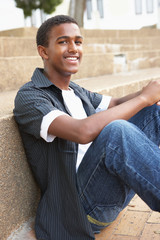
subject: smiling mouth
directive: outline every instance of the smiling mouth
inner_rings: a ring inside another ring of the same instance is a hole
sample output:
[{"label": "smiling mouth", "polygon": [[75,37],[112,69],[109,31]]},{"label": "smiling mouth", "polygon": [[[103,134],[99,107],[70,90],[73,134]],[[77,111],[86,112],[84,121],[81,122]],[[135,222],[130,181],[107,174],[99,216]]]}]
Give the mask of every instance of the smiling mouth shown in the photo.
[{"label": "smiling mouth", "polygon": [[66,57],[64,58],[70,61],[73,61],[74,62],[79,60],[79,57]]}]

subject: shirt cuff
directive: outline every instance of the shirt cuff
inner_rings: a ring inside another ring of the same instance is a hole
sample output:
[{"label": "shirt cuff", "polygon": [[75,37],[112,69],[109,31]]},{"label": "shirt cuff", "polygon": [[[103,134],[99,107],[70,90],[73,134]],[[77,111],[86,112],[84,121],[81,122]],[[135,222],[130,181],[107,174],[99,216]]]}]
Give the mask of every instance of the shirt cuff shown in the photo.
[{"label": "shirt cuff", "polygon": [[96,113],[97,112],[103,111],[108,109],[110,102],[112,97],[111,96],[107,96],[103,95],[102,98],[102,99],[99,105],[96,109]]},{"label": "shirt cuff", "polygon": [[59,116],[63,115],[67,115],[67,114],[59,110],[52,110],[52,111],[48,113],[48,114],[43,117],[41,125],[40,136],[47,142],[52,142],[56,137],[56,136],[49,134],[48,133],[48,129],[53,120],[54,120]]}]

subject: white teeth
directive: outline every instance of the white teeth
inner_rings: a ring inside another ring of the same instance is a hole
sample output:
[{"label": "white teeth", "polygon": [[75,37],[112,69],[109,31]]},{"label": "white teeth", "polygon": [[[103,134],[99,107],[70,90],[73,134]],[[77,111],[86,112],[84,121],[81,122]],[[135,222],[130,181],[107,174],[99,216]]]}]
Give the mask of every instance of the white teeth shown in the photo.
[{"label": "white teeth", "polygon": [[67,57],[67,59],[72,60],[77,60],[77,57]]}]

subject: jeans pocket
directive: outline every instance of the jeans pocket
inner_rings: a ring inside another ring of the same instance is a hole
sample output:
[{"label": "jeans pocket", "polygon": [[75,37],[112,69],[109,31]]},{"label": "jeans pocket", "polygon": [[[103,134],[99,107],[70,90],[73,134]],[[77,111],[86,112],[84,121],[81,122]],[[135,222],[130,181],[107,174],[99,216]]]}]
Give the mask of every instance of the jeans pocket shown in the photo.
[{"label": "jeans pocket", "polygon": [[88,220],[90,223],[92,227],[94,233],[98,233],[101,230],[107,227],[108,226],[115,220],[122,209],[120,208],[116,205],[111,205],[113,206],[98,206],[94,207],[94,208],[87,216]]}]

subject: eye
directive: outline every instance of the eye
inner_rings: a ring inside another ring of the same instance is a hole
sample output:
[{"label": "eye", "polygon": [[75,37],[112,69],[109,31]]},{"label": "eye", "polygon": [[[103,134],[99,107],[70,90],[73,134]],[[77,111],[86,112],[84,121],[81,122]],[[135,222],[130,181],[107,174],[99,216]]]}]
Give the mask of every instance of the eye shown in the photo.
[{"label": "eye", "polygon": [[62,40],[57,43],[61,44],[67,44],[67,40]]},{"label": "eye", "polygon": [[78,40],[76,41],[75,42],[76,45],[81,45],[82,43],[82,41],[80,40]]}]

